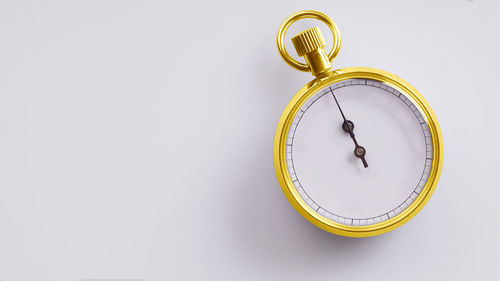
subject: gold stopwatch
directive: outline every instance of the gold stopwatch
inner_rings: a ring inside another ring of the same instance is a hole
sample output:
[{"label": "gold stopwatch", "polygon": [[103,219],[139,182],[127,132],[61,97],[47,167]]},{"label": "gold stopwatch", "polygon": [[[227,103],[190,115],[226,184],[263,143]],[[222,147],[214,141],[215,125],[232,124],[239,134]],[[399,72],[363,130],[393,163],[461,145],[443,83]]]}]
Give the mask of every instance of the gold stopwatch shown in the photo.
[{"label": "gold stopwatch", "polygon": [[[430,198],[437,184],[443,162],[443,145],[441,132],[435,114],[420,93],[408,83],[395,75],[373,68],[355,67],[332,70],[331,63],[340,50],[341,38],[338,28],[328,16],[316,11],[302,11],[289,16],[279,28],[277,39],[278,50],[283,59],[293,68],[311,73],[316,77],[298,91],[286,107],[278,124],[274,145],[274,162],[278,180],[288,200],[298,212],[315,225],[329,232],[345,236],[362,237],[377,235],[394,229],[408,221],[419,212]],[[292,58],[285,48],[284,39],[286,31],[291,24],[303,18],[312,18],[324,22],[329,28],[333,36],[333,46],[328,55],[324,48],[326,44],[318,27],[305,30],[293,37],[292,42],[299,56],[304,58],[306,63],[301,63]]]}]

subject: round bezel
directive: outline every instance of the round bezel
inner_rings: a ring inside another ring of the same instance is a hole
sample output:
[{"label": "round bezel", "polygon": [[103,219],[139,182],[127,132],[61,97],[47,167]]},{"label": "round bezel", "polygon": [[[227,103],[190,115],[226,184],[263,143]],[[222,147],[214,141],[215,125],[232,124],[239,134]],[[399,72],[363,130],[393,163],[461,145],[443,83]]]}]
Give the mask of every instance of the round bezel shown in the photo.
[{"label": "round bezel", "polygon": [[[336,70],[327,78],[320,80],[313,80],[297,92],[285,109],[280,119],[276,133],[274,145],[274,161],[277,177],[282,189],[292,206],[303,216],[313,224],[329,232],[340,235],[352,237],[363,237],[381,234],[396,228],[408,221],[420,211],[430,198],[437,184],[442,167],[443,149],[442,136],[437,119],[429,105],[418,91],[407,82],[393,74],[377,69],[361,67],[353,67]],[[286,144],[289,131],[294,118],[304,103],[315,94],[327,85],[349,79],[370,79],[387,84],[402,93],[418,107],[429,129],[432,141],[432,163],[428,179],[418,197],[404,210],[399,214],[387,220],[372,225],[356,226],[340,224],[324,217],[315,212],[301,197],[292,182],[288,168],[286,157]]]}]

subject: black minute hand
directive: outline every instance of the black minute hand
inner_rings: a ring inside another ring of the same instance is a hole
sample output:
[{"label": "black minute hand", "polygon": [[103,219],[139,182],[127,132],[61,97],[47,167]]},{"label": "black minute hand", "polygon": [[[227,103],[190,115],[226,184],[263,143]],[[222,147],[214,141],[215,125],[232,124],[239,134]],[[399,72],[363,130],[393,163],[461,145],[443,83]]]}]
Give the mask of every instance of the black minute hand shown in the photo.
[{"label": "black minute hand", "polygon": [[349,134],[353,141],[355,145],[354,154],[356,157],[360,158],[362,162],[364,167],[366,168],[368,167],[368,163],[366,161],[365,157],[366,153],[366,149],[358,144],[353,130],[354,128],[354,123],[351,121],[346,119],[346,118],[341,108],[335,95],[331,89],[330,90],[337,105],[344,121],[343,120],[342,129]]}]

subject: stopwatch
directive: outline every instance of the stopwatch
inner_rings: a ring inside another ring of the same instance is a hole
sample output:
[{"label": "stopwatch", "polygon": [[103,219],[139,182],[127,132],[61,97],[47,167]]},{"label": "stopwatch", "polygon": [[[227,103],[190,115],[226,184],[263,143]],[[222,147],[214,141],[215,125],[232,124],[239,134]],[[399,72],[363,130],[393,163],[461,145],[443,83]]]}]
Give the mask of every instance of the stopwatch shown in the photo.
[{"label": "stopwatch", "polygon": [[[363,237],[381,234],[399,227],[417,214],[428,201],[437,185],[443,163],[443,140],[436,116],[421,94],[407,82],[395,75],[378,69],[363,67],[354,67],[332,70],[331,63],[340,49],[341,39],[339,31],[332,19],[322,13],[314,11],[300,11],[288,17],[279,28],[277,39],[278,50],[285,62],[296,69],[312,73],[316,77],[298,91],[286,107],[279,121],[274,142],[274,163],[278,180],[286,197],[294,208],[314,225],[334,234],[353,237]],[[287,29],[293,23],[306,17],[322,21],[328,26],[333,36],[333,46],[328,55],[324,48],[326,44],[319,27],[304,30],[291,39],[299,57],[304,57],[306,63],[301,63],[291,57],[285,48],[284,40]]]}]

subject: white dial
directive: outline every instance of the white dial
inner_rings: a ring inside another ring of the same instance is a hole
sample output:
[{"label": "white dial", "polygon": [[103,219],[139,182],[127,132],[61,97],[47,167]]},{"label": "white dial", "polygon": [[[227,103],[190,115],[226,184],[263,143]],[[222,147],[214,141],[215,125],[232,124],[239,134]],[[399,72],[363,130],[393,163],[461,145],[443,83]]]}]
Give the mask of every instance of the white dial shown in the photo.
[{"label": "white dial", "polygon": [[[432,142],[428,126],[418,107],[404,94],[386,84],[371,79],[349,79],[326,86],[305,102],[296,115],[290,127],[286,144],[287,167],[296,190],[309,207],[323,217],[345,225],[372,225],[396,216],[409,206],[417,197],[428,180],[432,159]],[[366,155],[355,155],[355,147],[364,147]],[[344,127],[344,118],[352,122],[353,127]],[[367,168],[363,163],[363,157],[366,162]]]}]

